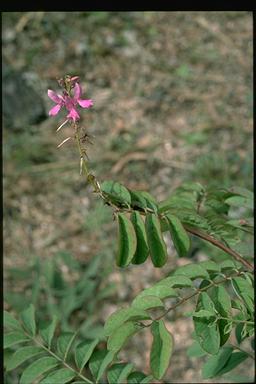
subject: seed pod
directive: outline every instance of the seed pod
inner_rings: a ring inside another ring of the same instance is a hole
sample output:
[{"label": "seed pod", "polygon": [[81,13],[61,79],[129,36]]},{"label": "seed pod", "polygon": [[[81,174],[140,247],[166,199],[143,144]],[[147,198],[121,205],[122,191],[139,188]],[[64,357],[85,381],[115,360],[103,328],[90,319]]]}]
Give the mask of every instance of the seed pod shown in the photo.
[{"label": "seed pod", "polygon": [[185,229],[179,219],[179,218],[174,215],[168,214],[167,213],[166,217],[168,221],[170,233],[172,238],[173,243],[177,252],[180,257],[185,257],[187,254],[189,250],[190,246],[190,239]]},{"label": "seed pod", "polygon": [[135,253],[137,244],[137,240],[135,231],[133,226],[130,220],[126,217],[124,213],[119,213],[118,216],[118,251],[116,261],[117,266],[124,267],[128,265],[131,261]]},{"label": "seed pod", "polygon": [[137,239],[137,245],[135,254],[132,260],[133,265],[134,264],[142,264],[147,258],[149,254],[149,249],[147,243],[146,232],[144,222],[139,212],[134,211],[131,215],[131,221],[134,227]]},{"label": "seed pod", "polygon": [[154,214],[148,213],[146,216],[145,226],[146,228],[147,240],[153,265],[156,267],[161,267],[166,263],[167,257],[167,250],[166,245],[163,239],[161,229],[160,222],[158,216]]}]

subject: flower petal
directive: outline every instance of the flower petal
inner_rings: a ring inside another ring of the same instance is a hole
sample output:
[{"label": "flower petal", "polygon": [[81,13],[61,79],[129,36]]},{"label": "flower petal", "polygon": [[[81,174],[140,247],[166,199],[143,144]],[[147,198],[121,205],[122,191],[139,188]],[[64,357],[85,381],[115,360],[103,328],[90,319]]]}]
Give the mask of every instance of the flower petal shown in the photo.
[{"label": "flower petal", "polygon": [[49,112],[49,116],[55,116],[60,111],[61,107],[61,106],[62,105],[58,104],[56,105],[52,108],[51,109]]},{"label": "flower petal", "polygon": [[52,99],[55,103],[60,104],[63,102],[63,97],[60,95],[59,95],[55,92],[49,89],[48,92],[48,97]]},{"label": "flower petal", "polygon": [[71,120],[75,121],[80,119],[80,117],[78,113],[75,108],[72,108],[70,111],[70,112],[67,116],[68,119],[73,119]]},{"label": "flower petal", "polygon": [[76,83],[74,87],[74,97],[72,97],[76,100],[78,100],[80,98],[82,91],[81,87],[79,83]]},{"label": "flower petal", "polygon": [[93,105],[93,101],[90,99],[78,99],[77,101],[80,106],[84,108],[88,108],[92,106]]}]

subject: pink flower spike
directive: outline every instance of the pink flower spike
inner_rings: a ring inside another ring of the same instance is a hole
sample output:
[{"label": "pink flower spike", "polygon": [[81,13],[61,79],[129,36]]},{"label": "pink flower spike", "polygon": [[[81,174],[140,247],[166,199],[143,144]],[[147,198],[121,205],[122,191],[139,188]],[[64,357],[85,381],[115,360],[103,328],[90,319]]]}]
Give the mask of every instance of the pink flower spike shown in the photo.
[{"label": "pink flower spike", "polygon": [[82,91],[80,84],[76,83],[74,87],[74,99],[77,100],[80,98]]},{"label": "pink flower spike", "polygon": [[79,81],[79,76],[75,76],[71,78],[71,81],[74,82],[74,83]]},{"label": "pink flower spike", "polygon": [[49,112],[49,116],[55,116],[60,111],[61,107],[61,106],[62,105],[58,104],[56,105],[52,108],[51,108]]},{"label": "pink flower spike", "polygon": [[72,108],[70,111],[70,112],[67,116],[68,119],[72,119],[75,123],[75,121],[80,119],[80,117],[75,108]]},{"label": "pink flower spike", "polygon": [[84,108],[88,108],[92,106],[93,106],[93,101],[90,99],[78,99],[77,101],[80,106]]},{"label": "pink flower spike", "polygon": [[49,116],[55,116],[60,111],[61,107],[66,107],[64,108],[68,111],[68,115],[66,117],[67,120],[57,128],[57,132],[65,125],[68,120],[75,122],[81,118],[76,108],[78,103],[82,108],[88,108],[93,105],[93,101],[90,99],[82,99],[81,97],[82,93],[82,89],[79,83],[78,84],[79,78],[80,77],[76,76],[67,78],[72,81],[73,92],[72,96],[70,90],[64,89],[62,96],[53,91],[49,89],[48,94],[49,98],[57,104],[49,111]]},{"label": "pink flower spike", "polygon": [[48,97],[56,103],[59,104],[63,103],[63,101],[64,101],[62,96],[57,94],[57,93],[49,89],[48,92]]}]

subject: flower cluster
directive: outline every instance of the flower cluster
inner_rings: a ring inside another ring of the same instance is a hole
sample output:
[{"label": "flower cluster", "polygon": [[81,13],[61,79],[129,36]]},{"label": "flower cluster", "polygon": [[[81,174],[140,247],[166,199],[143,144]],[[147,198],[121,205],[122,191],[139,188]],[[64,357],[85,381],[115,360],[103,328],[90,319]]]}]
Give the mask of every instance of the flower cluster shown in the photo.
[{"label": "flower cluster", "polygon": [[81,118],[77,110],[77,106],[79,105],[83,108],[88,108],[93,105],[93,101],[90,99],[82,99],[81,97],[82,93],[82,89],[80,83],[79,85],[79,80],[78,76],[73,77],[67,76],[64,81],[62,78],[58,83],[64,87],[62,94],[58,94],[55,92],[49,89],[48,94],[49,98],[54,101],[56,105],[50,109],[49,114],[51,117],[57,115],[62,107],[65,107],[68,112],[66,118],[67,118],[66,122],[70,120],[74,122],[78,121]]}]

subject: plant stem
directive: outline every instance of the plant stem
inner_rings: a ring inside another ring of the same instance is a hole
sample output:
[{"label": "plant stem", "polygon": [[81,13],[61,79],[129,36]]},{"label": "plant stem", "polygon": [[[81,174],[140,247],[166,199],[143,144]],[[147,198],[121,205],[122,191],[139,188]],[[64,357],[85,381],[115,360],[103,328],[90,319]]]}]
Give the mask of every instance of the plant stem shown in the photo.
[{"label": "plant stem", "polygon": [[209,242],[219,248],[223,250],[230,255],[247,268],[252,271],[254,271],[254,269],[253,265],[236,252],[208,234],[205,233],[195,228],[193,228],[185,224],[184,223],[184,228],[190,233],[200,238]]},{"label": "plant stem", "polygon": [[245,320],[239,320],[225,317],[219,316],[216,318],[221,319],[231,321],[234,323],[243,323],[250,324],[254,325],[254,322]]}]

